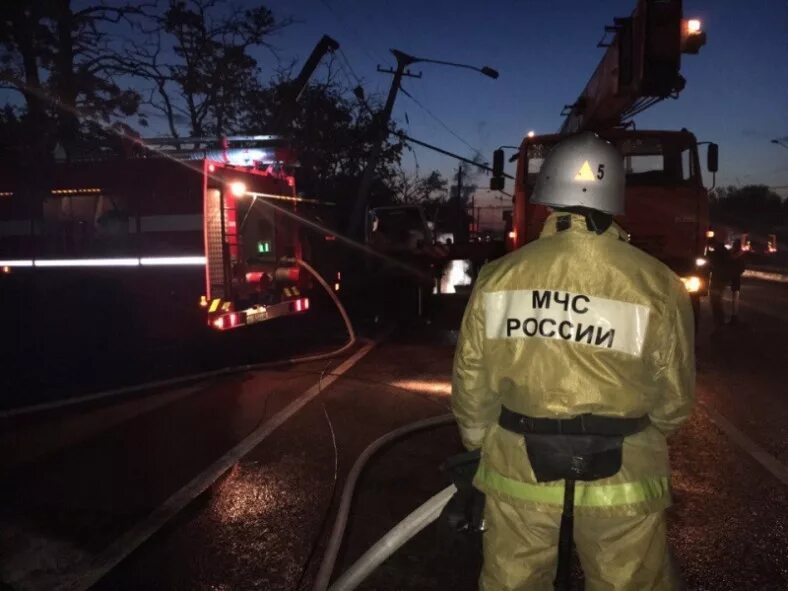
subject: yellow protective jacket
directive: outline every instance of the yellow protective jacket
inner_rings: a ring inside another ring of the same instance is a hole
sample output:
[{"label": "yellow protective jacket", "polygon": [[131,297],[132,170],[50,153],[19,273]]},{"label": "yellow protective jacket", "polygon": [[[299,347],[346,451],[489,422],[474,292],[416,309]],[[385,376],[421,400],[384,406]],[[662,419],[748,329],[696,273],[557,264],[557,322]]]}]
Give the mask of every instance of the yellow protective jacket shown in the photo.
[{"label": "yellow protective jacket", "polygon": [[554,212],[547,220],[539,239],[482,268],[464,316],[454,361],[452,406],[466,448],[482,448],[482,459],[473,484],[484,493],[519,506],[550,512],[561,512],[564,481],[537,483],[524,447],[524,438],[497,425],[501,406],[532,417],[567,418],[586,413],[617,417],[650,416],[651,425],[641,432],[624,438],[622,470],[610,478],[576,484],[575,511],[582,514],[621,516],[651,513],[670,506],[669,466],[666,436],[689,417],[694,399],[694,322],[690,299],[680,279],[664,264],[627,243],[626,235],[615,223],[601,236],[587,230],[583,216]]}]

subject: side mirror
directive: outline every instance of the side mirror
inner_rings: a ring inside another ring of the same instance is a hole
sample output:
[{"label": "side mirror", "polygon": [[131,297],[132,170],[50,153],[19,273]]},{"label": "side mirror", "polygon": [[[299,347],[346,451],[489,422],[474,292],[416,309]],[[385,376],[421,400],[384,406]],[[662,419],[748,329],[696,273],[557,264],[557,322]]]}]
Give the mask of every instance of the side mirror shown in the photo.
[{"label": "side mirror", "polygon": [[719,154],[718,145],[715,143],[709,143],[707,153],[707,167],[710,172],[715,173],[718,171],[718,158]]},{"label": "side mirror", "polygon": [[504,172],[504,151],[501,149],[496,149],[493,154],[492,178],[490,180],[490,190],[503,190],[505,185]]}]

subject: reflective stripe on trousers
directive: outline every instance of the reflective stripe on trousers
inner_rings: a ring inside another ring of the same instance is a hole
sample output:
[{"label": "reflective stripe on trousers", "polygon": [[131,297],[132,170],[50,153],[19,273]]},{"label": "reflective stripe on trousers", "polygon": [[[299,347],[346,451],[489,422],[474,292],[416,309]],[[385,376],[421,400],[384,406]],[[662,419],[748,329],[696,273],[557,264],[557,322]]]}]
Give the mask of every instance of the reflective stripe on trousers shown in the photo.
[{"label": "reflective stripe on trousers", "polygon": [[[628,505],[660,499],[670,494],[669,477],[658,477],[634,482],[598,485],[576,482],[575,507],[610,507],[620,505]],[[534,484],[508,478],[488,468],[482,462],[475,477],[491,488],[518,499],[531,502],[555,505],[560,508],[563,503],[564,488],[563,481],[554,485]]]}]

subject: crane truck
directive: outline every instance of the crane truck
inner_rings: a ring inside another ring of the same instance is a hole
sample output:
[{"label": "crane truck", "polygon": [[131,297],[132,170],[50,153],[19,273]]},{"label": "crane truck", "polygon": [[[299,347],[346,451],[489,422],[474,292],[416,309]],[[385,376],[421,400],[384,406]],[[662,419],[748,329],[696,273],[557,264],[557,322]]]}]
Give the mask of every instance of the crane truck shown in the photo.
[{"label": "crane truck", "polygon": [[[705,44],[706,36],[698,20],[684,18],[681,0],[639,0],[630,17],[614,19],[614,24],[607,27],[599,46],[607,50],[577,100],[564,108],[565,119],[558,133],[526,136],[512,160],[517,162],[511,226],[508,230],[507,250],[515,249],[537,238],[548,214],[548,208],[529,202],[542,162],[553,146],[568,134],[591,130],[614,144],[623,156],[626,173],[625,214],[616,220],[629,234],[632,243],[665,263],[680,276],[691,295],[697,318],[700,297],[708,293],[705,252],[709,227],[708,195],[702,180],[698,149],[702,143],[687,129],[675,131],[637,129],[631,118],[662,100],[677,97],[686,84],[680,70],[682,54],[695,54]],[[498,149],[494,155],[491,189],[504,189],[504,153]],[[707,141],[707,170],[715,174],[718,167],[718,147]]]}]

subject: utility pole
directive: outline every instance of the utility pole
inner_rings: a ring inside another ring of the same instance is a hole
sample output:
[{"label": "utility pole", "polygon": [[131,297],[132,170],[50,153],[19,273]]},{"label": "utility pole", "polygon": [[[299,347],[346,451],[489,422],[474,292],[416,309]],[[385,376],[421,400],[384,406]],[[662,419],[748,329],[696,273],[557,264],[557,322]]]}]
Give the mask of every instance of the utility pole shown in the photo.
[{"label": "utility pole", "polygon": [[462,187],[463,167],[461,163],[458,168],[457,185],[457,231],[455,235],[455,244],[465,242],[465,219],[462,203]]},{"label": "utility pole", "polygon": [[478,213],[477,209],[475,205],[475,190],[471,197],[471,209],[472,229],[474,233],[478,234]]},{"label": "utility pole", "polygon": [[397,70],[385,69],[378,66],[378,72],[393,74],[393,78],[379,124],[379,131],[374,141],[359,187],[350,222],[349,235],[358,239],[363,235],[364,222],[368,193],[372,183],[376,166],[389,132],[388,127],[396,97],[403,76],[408,77],[420,78],[421,74],[413,74],[406,71],[407,66],[418,60],[411,56],[395,49],[390,50],[397,60]]},{"label": "utility pole", "polygon": [[363,235],[364,221],[367,202],[367,196],[373,179],[376,166],[389,131],[388,127],[397,93],[403,76],[408,77],[421,78],[421,73],[413,74],[405,70],[408,66],[417,63],[430,63],[473,70],[493,79],[497,79],[499,75],[497,71],[489,66],[479,67],[458,63],[413,56],[392,48],[391,53],[395,56],[397,63],[397,70],[383,69],[378,65],[378,71],[394,75],[385,106],[381,114],[380,129],[373,145],[360,183],[349,226],[349,235],[360,239]]}]

